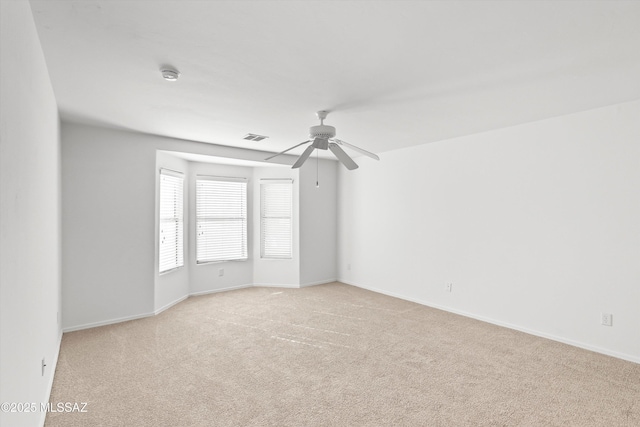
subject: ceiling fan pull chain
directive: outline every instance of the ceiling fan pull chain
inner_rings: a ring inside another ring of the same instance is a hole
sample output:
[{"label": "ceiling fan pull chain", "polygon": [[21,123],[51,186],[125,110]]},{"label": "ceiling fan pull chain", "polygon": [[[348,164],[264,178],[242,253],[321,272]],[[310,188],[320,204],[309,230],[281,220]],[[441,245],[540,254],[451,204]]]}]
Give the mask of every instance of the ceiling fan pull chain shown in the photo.
[{"label": "ceiling fan pull chain", "polygon": [[316,149],[316,162],[317,166],[316,175],[316,188],[319,188],[319,153]]}]

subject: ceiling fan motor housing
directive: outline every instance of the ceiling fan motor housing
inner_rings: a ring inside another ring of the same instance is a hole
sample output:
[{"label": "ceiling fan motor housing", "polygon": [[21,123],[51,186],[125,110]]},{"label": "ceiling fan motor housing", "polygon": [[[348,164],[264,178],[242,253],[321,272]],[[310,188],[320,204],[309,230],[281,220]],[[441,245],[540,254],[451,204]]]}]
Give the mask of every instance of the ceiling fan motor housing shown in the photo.
[{"label": "ceiling fan motor housing", "polygon": [[335,137],[336,133],[335,127],[327,125],[317,125],[311,127],[309,132],[310,139],[320,138],[327,139]]}]

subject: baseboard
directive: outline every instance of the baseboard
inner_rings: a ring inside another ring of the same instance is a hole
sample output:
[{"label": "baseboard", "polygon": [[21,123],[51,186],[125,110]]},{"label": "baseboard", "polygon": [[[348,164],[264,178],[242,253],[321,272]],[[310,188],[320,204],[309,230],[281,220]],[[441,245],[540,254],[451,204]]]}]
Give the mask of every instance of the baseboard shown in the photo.
[{"label": "baseboard", "polygon": [[260,283],[246,284],[229,287],[189,293],[188,295],[181,297],[174,301],[167,304],[154,312],[144,314],[129,316],[113,319],[68,327],[63,329],[63,333],[104,326],[144,318],[157,315],[166,310],[190,297],[230,291],[252,287],[296,288],[299,288],[335,282],[336,279],[325,280],[297,285],[289,284]]},{"label": "baseboard", "polygon": [[289,284],[284,284],[264,283],[255,283],[251,286],[254,287],[264,287],[283,288],[287,288],[296,289],[301,287],[299,285]]},{"label": "baseboard", "polygon": [[[57,365],[61,346],[61,342],[64,330],[60,329],[55,353],[53,359],[49,363],[51,375],[48,381],[46,392],[46,397],[41,403],[50,402],[52,389]],[[40,420],[38,426],[44,426],[46,420],[47,412],[42,410]]]},{"label": "baseboard", "polygon": [[239,285],[225,288],[215,289],[203,291],[193,292],[189,294],[189,297],[194,296],[198,296],[210,294],[223,292],[241,289],[250,287],[254,286],[251,284],[242,284],[244,285]]},{"label": "baseboard", "polygon": [[481,321],[499,326],[504,327],[547,339],[613,357],[640,364],[640,357],[614,351],[558,336],[535,330],[523,327],[505,322],[455,309],[426,301],[363,285],[342,279],[338,279],[339,282],[374,292],[397,298],[433,308]]},{"label": "baseboard", "polygon": [[306,287],[319,285],[326,284],[334,282],[338,279],[334,278],[329,278],[331,279],[327,279],[314,282],[302,283],[301,283],[299,287],[301,288]]},{"label": "baseboard", "polygon": [[176,300],[151,313],[141,314],[106,320],[105,321],[95,322],[63,328],[63,333],[71,332],[86,329],[109,325],[154,316],[192,296],[196,296],[228,291],[250,287],[253,286],[250,284],[243,285],[219,289],[210,290],[191,293]]},{"label": "baseboard", "polygon": [[144,318],[154,316],[154,312],[150,312],[150,313],[128,316],[97,322],[90,323],[74,326],[63,328],[64,333],[103,326]]},{"label": "baseboard", "polygon": [[337,280],[334,278],[314,282],[302,283],[298,285],[292,284],[288,284],[266,283],[254,283],[253,286],[256,287],[265,287],[286,288],[290,288],[294,289],[325,284],[334,282]]},{"label": "baseboard", "polygon": [[172,302],[169,303],[159,309],[155,310],[153,314],[157,315],[171,307],[185,300],[189,297],[189,295],[185,295],[181,297]]}]

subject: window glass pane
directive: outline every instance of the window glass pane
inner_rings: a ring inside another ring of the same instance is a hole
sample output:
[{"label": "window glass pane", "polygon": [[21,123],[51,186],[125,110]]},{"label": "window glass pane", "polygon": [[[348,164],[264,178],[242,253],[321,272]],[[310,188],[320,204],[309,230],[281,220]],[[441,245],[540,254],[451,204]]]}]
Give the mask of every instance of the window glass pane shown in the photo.
[{"label": "window glass pane", "polygon": [[292,258],[292,192],[293,186],[291,181],[287,182],[270,183],[266,182],[261,184],[261,258],[288,259]]},{"label": "window glass pane", "polygon": [[219,181],[208,179],[198,179],[196,183],[196,244],[197,262],[204,262],[247,259],[247,182]]},{"label": "window glass pane", "polygon": [[160,180],[159,232],[159,272],[161,273],[184,265],[183,250],[183,178],[176,173],[170,175],[161,171]]}]

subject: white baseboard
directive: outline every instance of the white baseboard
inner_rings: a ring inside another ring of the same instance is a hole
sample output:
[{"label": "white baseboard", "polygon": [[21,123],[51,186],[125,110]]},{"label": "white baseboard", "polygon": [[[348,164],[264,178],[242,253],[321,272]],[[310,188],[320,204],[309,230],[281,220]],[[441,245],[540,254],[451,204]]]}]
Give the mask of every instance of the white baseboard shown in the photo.
[{"label": "white baseboard", "polygon": [[155,310],[153,314],[157,315],[171,307],[183,301],[189,297],[189,295],[185,295],[181,297],[172,302],[169,303],[159,309]]},{"label": "white baseboard", "polygon": [[301,287],[298,285],[292,284],[262,283],[255,283],[251,286],[254,287],[264,287],[283,288],[296,289]]},{"label": "white baseboard", "polygon": [[181,297],[150,313],[135,315],[112,319],[68,327],[63,329],[63,333],[109,325],[139,319],[156,315],[183,301],[189,297],[198,296],[229,291],[252,287],[296,288],[299,288],[334,282],[336,279],[328,279],[322,281],[297,285],[289,284],[258,283],[250,284],[246,284],[223,288],[193,292]]},{"label": "white baseboard", "polygon": [[243,284],[245,285],[240,285],[224,288],[216,289],[201,291],[193,292],[188,295],[189,297],[194,296],[198,296],[210,294],[223,292],[241,289],[250,287],[254,286],[251,284]]},{"label": "white baseboard", "polygon": [[112,319],[107,320],[103,321],[95,322],[74,326],[68,327],[63,329],[63,333],[71,332],[86,329],[98,327],[113,324],[120,323],[128,321],[133,320],[154,316],[154,311],[149,313],[141,314]]},{"label": "white baseboard", "polygon": [[[42,403],[50,402],[52,389],[59,356],[61,346],[61,342],[64,330],[60,329],[55,353],[53,359],[49,363],[50,370],[51,374],[48,381],[46,392],[46,396]],[[46,419],[47,411],[41,411],[41,415],[38,426],[44,426]]]},{"label": "white baseboard", "polygon": [[314,282],[302,283],[301,283],[299,287],[301,288],[306,287],[319,285],[326,284],[334,282],[338,281],[337,280],[336,278],[329,278],[331,279],[327,279]]},{"label": "white baseboard", "polygon": [[614,351],[558,336],[516,325],[486,317],[451,308],[419,299],[414,298],[355,283],[347,280],[338,279],[339,282],[378,293],[423,305],[481,321],[499,326],[504,327],[566,344],[591,351],[640,364],[640,357]]},{"label": "white baseboard", "polygon": [[225,288],[202,291],[191,293],[176,300],[162,307],[154,312],[123,317],[73,326],[63,328],[63,333],[70,332],[92,328],[114,324],[153,316],[158,314],[192,296],[197,296],[240,289],[254,286],[251,284],[247,284]]},{"label": "white baseboard", "polygon": [[253,286],[256,287],[266,287],[287,288],[291,288],[295,289],[300,288],[312,286],[324,284],[335,282],[336,281],[335,277],[330,279],[327,279],[315,282],[301,283],[297,285],[295,284],[259,283],[254,283]]},{"label": "white baseboard", "polygon": [[149,317],[154,316],[183,301],[189,297],[240,289],[253,286],[249,284],[219,289],[209,290],[196,292],[183,296],[153,312],[149,313],[122,317],[103,321],[89,323],[68,327],[63,329],[63,333],[76,331],[86,329],[103,326]]}]

